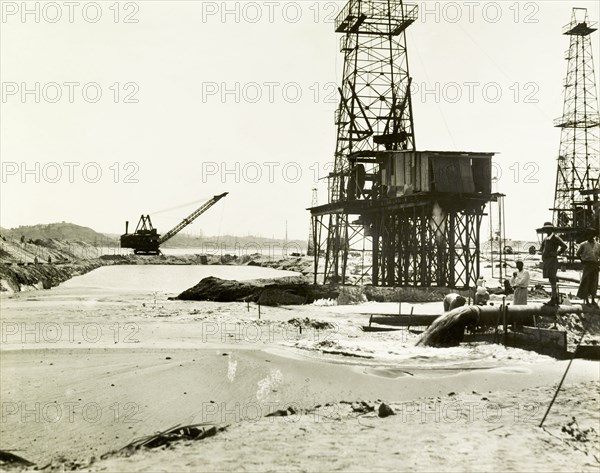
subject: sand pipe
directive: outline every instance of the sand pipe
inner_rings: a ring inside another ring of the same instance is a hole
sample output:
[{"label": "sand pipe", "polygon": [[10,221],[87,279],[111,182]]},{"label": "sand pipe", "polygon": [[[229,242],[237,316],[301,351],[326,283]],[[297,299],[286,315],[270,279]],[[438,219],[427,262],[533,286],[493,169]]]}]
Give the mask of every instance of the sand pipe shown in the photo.
[{"label": "sand pipe", "polygon": [[497,326],[500,314],[501,318],[506,310],[506,324],[532,325],[534,316],[538,315],[545,316],[552,316],[576,313],[580,314],[584,311],[580,305],[551,306],[540,304],[531,304],[524,306],[501,305],[497,306],[463,306],[446,313],[437,318],[423,334],[416,345],[440,347],[458,345],[463,339],[465,327],[469,325],[486,326]]}]

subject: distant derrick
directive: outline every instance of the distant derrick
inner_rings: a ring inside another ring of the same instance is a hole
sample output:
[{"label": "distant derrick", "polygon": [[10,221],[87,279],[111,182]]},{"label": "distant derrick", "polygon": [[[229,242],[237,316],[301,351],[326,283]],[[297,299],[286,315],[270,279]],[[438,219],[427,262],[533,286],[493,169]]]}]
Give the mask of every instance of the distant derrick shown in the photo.
[{"label": "distant derrick", "polygon": [[570,261],[574,261],[576,242],[584,240],[588,231],[593,229],[600,235],[600,204],[599,199],[600,151],[600,122],[593,61],[591,36],[597,29],[597,23],[590,23],[586,8],[573,8],[572,21],[563,27],[563,34],[570,37],[570,45],[565,57],[568,62],[567,75],[564,81],[564,103],[562,116],[554,121],[554,125],[561,129],[561,140],[557,162],[557,171],[553,217],[554,224],[561,229],[570,243],[568,255]]}]

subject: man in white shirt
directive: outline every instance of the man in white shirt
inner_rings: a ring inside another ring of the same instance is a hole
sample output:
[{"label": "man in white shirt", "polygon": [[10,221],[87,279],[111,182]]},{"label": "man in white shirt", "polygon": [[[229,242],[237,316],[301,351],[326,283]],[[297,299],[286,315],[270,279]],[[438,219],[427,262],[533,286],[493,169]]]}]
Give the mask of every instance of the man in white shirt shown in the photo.
[{"label": "man in white shirt", "polygon": [[528,289],[529,284],[530,280],[530,275],[528,271],[524,270],[524,265],[522,261],[517,261],[516,264],[518,270],[514,272],[510,282],[511,285],[514,289],[514,294],[513,305],[527,305]]},{"label": "man in white shirt", "polygon": [[589,298],[591,295],[591,305],[596,305],[595,299],[598,286],[599,271],[600,251],[600,245],[595,240],[595,233],[590,233],[588,240],[580,245],[576,254],[581,260],[583,264],[583,271],[577,296],[584,300],[584,304],[589,305]]}]

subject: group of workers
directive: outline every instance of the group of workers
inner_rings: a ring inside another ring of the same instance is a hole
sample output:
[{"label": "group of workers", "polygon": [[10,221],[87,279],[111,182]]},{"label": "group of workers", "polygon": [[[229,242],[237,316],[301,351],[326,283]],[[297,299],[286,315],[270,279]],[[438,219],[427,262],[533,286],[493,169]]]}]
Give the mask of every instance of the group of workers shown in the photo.
[{"label": "group of workers", "polygon": [[[590,232],[586,241],[580,244],[576,254],[583,264],[583,270],[577,294],[578,298],[582,299],[585,305],[597,306],[595,298],[598,288],[598,282],[600,258],[600,245],[596,240],[596,236],[595,232]],[[555,232],[555,228],[551,222],[546,222],[542,228],[542,231],[547,234],[542,243],[541,249],[542,253],[543,277],[548,279],[551,285],[551,298],[547,305],[558,305],[560,302],[558,290],[557,286],[558,256],[564,252],[567,248],[567,244]]]},{"label": "group of workers", "polygon": [[[591,232],[587,240],[580,244],[577,251],[577,256],[583,264],[583,271],[577,294],[578,298],[582,299],[585,305],[597,307],[596,294],[598,289],[600,262],[600,244],[596,240],[596,234]],[[543,276],[549,280],[551,287],[551,298],[545,305],[557,306],[560,302],[557,282],[558,258],[568,247],[561,237],[556,233],[556,229],[551,222],[546,222],[542,228],[542,232],[546,235],[541,245]],[[516,269],[511,278],[504,281],[504,290],[502,294],[513,294],[513,305],[526,305],[528,298],[528,289],[530,282],[530,273],[524,269],[524,262],[519,260],[516,264]],[[480,305],[488,303],[489,295],[483,277],[478,280],[475,295],[475,303]]]}]

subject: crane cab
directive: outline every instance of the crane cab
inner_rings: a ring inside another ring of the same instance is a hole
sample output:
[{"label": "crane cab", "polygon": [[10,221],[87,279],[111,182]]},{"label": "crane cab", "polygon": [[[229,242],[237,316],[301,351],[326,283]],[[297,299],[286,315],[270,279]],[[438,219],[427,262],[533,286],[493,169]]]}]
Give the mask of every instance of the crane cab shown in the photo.
[{"label": "crane cab", "polygon": [[126,232],[120,238],[121,248],[130,248],[134,250],[134,254],[159,255],[160,236],[157,231],[153,226],[149,215],[142,215],[134,233],[129,234],[128,231],[129,222],[126,222]]}]

